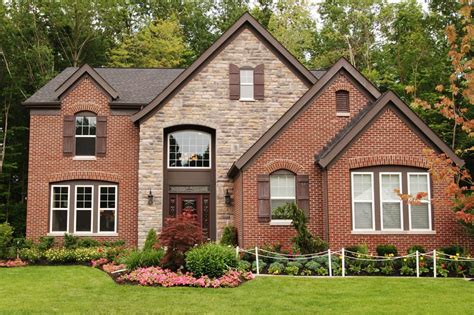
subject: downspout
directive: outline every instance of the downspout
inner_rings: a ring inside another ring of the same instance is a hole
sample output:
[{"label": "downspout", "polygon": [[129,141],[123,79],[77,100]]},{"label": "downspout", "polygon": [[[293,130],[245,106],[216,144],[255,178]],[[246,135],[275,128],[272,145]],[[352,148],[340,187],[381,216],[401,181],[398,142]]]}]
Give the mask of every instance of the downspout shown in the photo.
[{"label": "downspout", "polygon": [[330,240],[329,235],[330,235],[329,230],[329,219],[328,198],[328,179],[327,168],[322,168],[321,173],[322,171],[322,188],[323,196],[322,194],[323,208],[323,239],[329,244]]},{"label": "downspout", "polygon": [[240,173],[241,178],[240,182],[241,186],[241,194],[240,198],[241,200],[240,204],[241,218],[241,223],[240,221],[241,227],[241,247],[244,248],[244,210],[243,212],[244,206],[243,207],[244,197],[244,187],[243,183],[244,179],[244,174],[242,170]]}]

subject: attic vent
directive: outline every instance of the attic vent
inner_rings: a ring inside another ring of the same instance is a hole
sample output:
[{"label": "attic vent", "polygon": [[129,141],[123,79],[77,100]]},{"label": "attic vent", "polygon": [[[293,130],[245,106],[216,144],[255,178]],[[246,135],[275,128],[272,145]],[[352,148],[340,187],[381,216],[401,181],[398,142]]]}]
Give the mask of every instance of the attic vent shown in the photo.
[{"label": "attic vent", "polygon": [[336,91],[336,113],[344,113],[349,114],[349,109],[350,111],[349,104],[349,92],[345,90],[338,90],[340,91]]}]

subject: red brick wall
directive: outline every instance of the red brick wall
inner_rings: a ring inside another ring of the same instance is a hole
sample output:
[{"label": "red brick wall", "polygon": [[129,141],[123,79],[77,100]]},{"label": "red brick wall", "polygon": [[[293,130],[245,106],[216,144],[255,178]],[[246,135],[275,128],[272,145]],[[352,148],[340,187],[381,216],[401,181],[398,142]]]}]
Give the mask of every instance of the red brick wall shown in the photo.
[{"label": "red brick wall", "polygon": [[[269,174],[279,168],[286,168],[298,174],[308,174],[310,185],[310,230],[316,235],[323,236],[322,177],[321,171],[314,164],[314,155],[322,149],[326,143],[362,109],[368,102],[367,97],[357,89],[350,79],[344,76],[340,75],[290,126],[282,132],[276,140],[262,152],[260,156],[243,171],[243,183],[244,198],[243,205],[244,213],[243,217],[244,229],[238,233],[243,233],[244,238],[241,246],[248,247],[258,245],[280,243],[288,246],[295,230],[289,226],[272,226],[268,223],[260,223],[257,219],[257,174]],[[349,90],[350,96],[350,117],[336,117],[335,92],[339,89]]]},{"label": "red brick wall", "polygon": [[[124,240],[131,245],[137,245],[137,187],[138,165],[138,128],[131,121],[129,116],[111,115],[106,94],[90,79],[85,77],[68,92],[63,98],[59,115],[31,115],[30,121],[28,194],[27,215],[27,237],[35,239],[47,235],[49,228],[50,203],[49,198],[49,185],[54,182],[65,180],[93,180],[112,181],[118,184],[118,236],[110,237],[96,237],[100,239]],[[107,125],[107,152],[105,157],[99,157],[95,160],[89,161],[74,160],[70,157],[63,156],[63,115],[71,115],[84,110],[92,111],[99,115],[108,116]]]}]

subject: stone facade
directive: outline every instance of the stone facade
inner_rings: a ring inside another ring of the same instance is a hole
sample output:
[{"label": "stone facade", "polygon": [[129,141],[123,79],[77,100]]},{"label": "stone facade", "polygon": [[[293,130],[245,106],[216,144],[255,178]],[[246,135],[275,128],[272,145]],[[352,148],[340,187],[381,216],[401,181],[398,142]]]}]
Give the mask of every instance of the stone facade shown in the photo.
[{"label": "stone facade", "polygon": [[[216,130],[216,205],[218,238],[225,225],[233,222],[234,209],[224,204],[224,195],[227,188],[232,192],[233,185],[226,175],[232,164],[236,160],[253,144],[307,91],[308,87],[249,29],[245,28],[211,60],[175,95],[157,112],[141,122],[140,131],[138,220],[138,234],[139,245],[143,244],[147,232],[151,227],[161,231],[163,204],[163,128],[183,124],[202,125]],[[253,67],[264,63],[265,97],[263,101],[246,102],[229,100],[229,64],[235,64],[240,67],[247,66]],[[156,201],[151,207],[147,203],[146,196],[151,188]]]}]

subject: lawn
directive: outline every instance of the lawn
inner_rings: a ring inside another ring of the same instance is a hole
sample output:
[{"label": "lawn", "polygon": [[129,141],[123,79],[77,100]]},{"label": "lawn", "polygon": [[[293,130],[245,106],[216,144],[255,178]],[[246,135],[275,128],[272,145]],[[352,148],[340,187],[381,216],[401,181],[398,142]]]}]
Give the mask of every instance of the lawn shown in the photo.
[{"label": "lawn", "polygon": [[322,279],[275,277],[261,277],[233,289],[167,288],[116,285],[103,271],[83,266],[33,266],[22,268],[0,269],[0,313],[60,312],[93,313],[232,313],[355,313],[363,314],[372,313],[456,313],[463,314],[472,313],[474,309],[474,283],[460,279],[368,278]]}]

